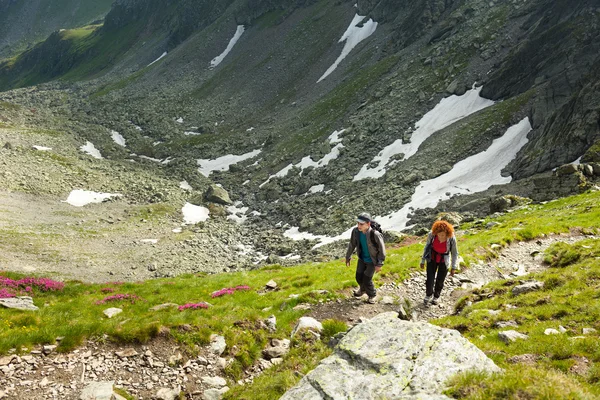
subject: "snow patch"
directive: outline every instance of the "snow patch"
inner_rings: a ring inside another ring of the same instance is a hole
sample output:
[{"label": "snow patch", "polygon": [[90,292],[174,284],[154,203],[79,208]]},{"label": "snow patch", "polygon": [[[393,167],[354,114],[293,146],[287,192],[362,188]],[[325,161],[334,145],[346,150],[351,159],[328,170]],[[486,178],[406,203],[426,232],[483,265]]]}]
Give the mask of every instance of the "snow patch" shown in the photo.
[{"label": "snow patch", "polygon": [[114,197],[118,197],[122,196],[121,194],[101,193],[77,189],[71,192],[65,202],[69,204],[77,207],[81,207],[91,203],[101,203],[110,198]]},{"label": "snow patch", "polygon": [[155,60],[146,66],[150,66],[157,62],[163,58],[167,56],[168,53],[166,51],[162,53],[161,56],[160,56]]},{"label": "snow patch", "polygon": [[233,48],[244,32],[246,28],[242,25],[238,25],[235,33],[233,37],[229,42],[226,48],[223,53],[213,59],[210,64],[210,68],[214,68],[220,64]]},{"label": "snow patch", "polygon": [[143,239],[139,241],[142,243],[155,244],[157,244],[159,240],[157,239]]},{"label": "snow patch", "polygon": [[330,144],[334,144],[341,143],[343,139],[339,138],[340,135],[344,132],[345,132],[345,129],[343,129],[339,131],[336,130],[328,137]]},{"label": "snow patch", "polygon": [[317,193],[325,191],[324,190],[325,185],[323,184],[319,184],[321,185],[315,185],[309,188],[308,193],[312,194]]},{"label": "snow patch", "polygon": [[399,230],[405,229],[408,221],[408,215],[411,209],[433,208],[442,200],[448,199],[451,195],[460,194],[475,193],[487,190],[490,186],[511,183],[512,177],[502,177],[501,172],[516,156],[519,150],[528,142],[527,134],[533,129],[527,116],[517,124],[509,128],[503,136],[494,140],[488,149],[458,162],[454,166],[451,171],[430,180],[422,181],[415,191],[410,201],[400,210],[384,217],[377,217],[376,219],[384,229]]},{"label": "snow patch", "polygon": [[119,145],[123,147],[127,146],[126,145],[126,141],[124,137],[116,131],[112,130],[111,131],[111,136],[114,142]]},{"label": "snow patch", "polygon": [[190,131],[186,131],[185,130],[184,135],[189,136],[194,136],[201,135],[201,133],[199,132]]},{"label": "snow patch", "polygon": [[228,171],[230,165],[238,163],[255,157],[260,154],[262,150],[258,149],[241,155],[226,155],[213,160],[203,159],[196,160],[199,167],[198,171],[208,178],[213,171]]},{"label": "snow patch", "polygon": [[402,139],[398,139],[394,142],[383,149],[378,155],[373,158],[372,162],[379,164],[375,167],[369,169],[369,164],[365,164],[358,173],[354,176],[353,181],[357,181],[369,178],[377,179],[385,175],[387,167],[390,167],[396,164],[398,160],[390,161],[393,157],[400,154],[404,154],[403,160],[408,159],[416,153],[422,143],[434,133],[478,111],[493,105],[494,101],[480,97],[480,93],[483,87],[471,89],[461,96],[453,95],[443,99],[430,111],[423,116],[415,125],[415,130],[412,135],[410,143],[403,143]]},{"label": "snow patch", "polygon": [[179,187],[184,190],[190,191],[193,190],[193,189],[189,183],[185,180],[184,180],[179,183]]},{"label": "snow patch", "polygon": [[95,148],[94,144],[88,141],[87,140],[86,144],[80,147],[80,150],[85,153],[97,159],[103,159],[103,158],[100,152]]},{"label": "snow patch", "polygon": [[176,122],[181,124],[182,122],[183,124],[184,120],[182,117],[180,117],[176,119]]},{"label": "snow patch", "polygon": [[184,220],[184,225],[192,225],[197,223],[206,221],[209,217],[210,211],[206,207],[198,206],[194,205],[190,203],[186,203],[182,209]]},{"label": "snow patch", "polygon": [[33,145],[32,148],[38,151],[51,151],[52,149],[53,148],[41,146],[35,145]]},{"label": "snow patch", "polygon": [[248,207],[243,207],[242,202],[236,202],[235,204],[227,207],[227,210],[230,215],[227,216],[227,219],[232,220],[239,224],[243,223],[247,220],[248,216],[246,214],[249,209]]},{"label": "snow patch", "polygon": [[334,71],[341,62],[359,43],[373,34],[377,27],[378,23],[370,19],[360,27],[356,26],[366,17],[356,14],[349,26],[338,42],[339,43],[346,41],[341,54],[337,59],[319,79],[317,82],[318,83],[324,79]]}]

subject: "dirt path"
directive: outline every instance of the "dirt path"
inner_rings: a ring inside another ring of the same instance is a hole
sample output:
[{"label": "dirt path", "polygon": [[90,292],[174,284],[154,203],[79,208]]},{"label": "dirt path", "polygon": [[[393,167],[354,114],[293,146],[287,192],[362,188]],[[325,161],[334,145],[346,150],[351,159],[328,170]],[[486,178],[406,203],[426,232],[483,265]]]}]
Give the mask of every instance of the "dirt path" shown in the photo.
[{"label": "dirt path", "polygon": [[[426,276],[424,271],[413,272],[410,277],[401,284],[390,282],[384,283],[378,290],[379,303],[372,305],[365,302],[366,296],[362,299],[353,299],[350,289],[348,292],[349,300],[326,303],[315,307],[309,315],[319,320],[334,318],[353,325],[359,322],[361,318],[369,318],[382,312],[391,311],[397,311],[399,303],[409,302],[413,320],[420,321],[425,321],[453,314],[455,302],[471,290],[482,286],[494,280],[510,277],[522,276],[526,279],[526,274],[536,272],[547,268],[542,262],[542,255],[545,249],[553,243],[560,241],[569,243],[573,243],[589,237],[564,234],[526,242],[520,242],[503,249],[499,257],[489,263],[481,263],[471,267],[452,277],[447,277],[440,304],[425,306],[423,302]],[[387,301],[393,301],[394,304],[383,304]]]}]

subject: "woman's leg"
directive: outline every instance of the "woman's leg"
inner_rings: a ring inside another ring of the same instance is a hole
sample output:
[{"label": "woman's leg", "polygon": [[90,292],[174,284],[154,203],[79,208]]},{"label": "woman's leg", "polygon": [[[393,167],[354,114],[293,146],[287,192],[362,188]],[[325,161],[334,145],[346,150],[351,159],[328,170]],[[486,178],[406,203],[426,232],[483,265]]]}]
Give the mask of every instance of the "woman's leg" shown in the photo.
[{"label": "woman's leg", "polygon": [[426,295],[427,297],[431,297],[434,293],[434,289],[435,275],[438,267],[436,262],[432,261],[428,261],[426,269],[427,273],[426,288]]},{"label": "woman's leg", "polygon": [[435,287],[434,294],[433,292],[435,298],[439,298],[444,285],[444,283],[447,273],[447,268],[444,262],[441,262],[438,264],[437,275],[435,282]]}]

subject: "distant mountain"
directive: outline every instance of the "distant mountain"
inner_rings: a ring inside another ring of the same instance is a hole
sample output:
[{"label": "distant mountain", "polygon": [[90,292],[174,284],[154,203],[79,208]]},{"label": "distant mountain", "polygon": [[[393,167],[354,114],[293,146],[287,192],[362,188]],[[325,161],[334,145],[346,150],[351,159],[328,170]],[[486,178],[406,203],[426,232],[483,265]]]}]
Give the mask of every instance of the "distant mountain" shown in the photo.
[{"label": "distant mountain", "polygon": [[[141,143],[135,152],[162,159],[175,157],[169,167],[174,176],[193,169],[197,160],[208,160],[227,155],[261,154],[223,171],[212,172],[208,178],[220,183],[245,204],[262,211],[272,224],[281,221],[320,233],[340,231],[358,210],[369,209],[374,215],[385,215],[407,204],[419,183],[449,173],[457,162],[483,152],[512,126],[532,126],[513,157],[500,166],[503,176],[520,181],[581,158],[600,138],[600,11],[596,1],[539,0],[524,2],[470,0],[366,1],[172,0],[117,0],[102,24],[51,33],[46,41],[0,64],[0,86],[3,90],[58,80],[82,94],[72,105],[70,118],[95,124],[104,124]],[[471,99],[473,85],[484,87],[479,93],[491,103],[468,110],[425,134],[416,127],[446,97]],[[529,185],[521,185],[519,195],[535,195]],[[481,195],[490,199],[499,190],[490,189]]]},{"label": "distant mountain", "polygon": [[16,52],[24,49],[47,37],[52,32],[61,29],[72,28],[88,24],[104,17],[109,10],[113,0],[0,0],[0,58],[10,56]]}]

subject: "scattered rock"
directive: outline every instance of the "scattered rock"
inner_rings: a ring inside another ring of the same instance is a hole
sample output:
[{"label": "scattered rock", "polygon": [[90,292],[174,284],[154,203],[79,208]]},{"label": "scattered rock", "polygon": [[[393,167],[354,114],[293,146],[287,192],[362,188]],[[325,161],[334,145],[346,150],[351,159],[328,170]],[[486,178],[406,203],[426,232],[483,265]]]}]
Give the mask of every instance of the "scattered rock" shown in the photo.
[{"label": "scattered rock", "polygon": [[173,303],[166,303],[158,305],[157,305],[150,308],[149,310],[152,311],[158,311],[166,309],[176,308],[180,305]]},{"label": "scattered rock", "polygon": [[533,354],[521,354],[523,355],[518,355],[508,358],[507,362],[514,363],[519,363],[531,366],[535,365],[537,361],[541,358],[537,355]]},{"label": "scattered rock", "polygon": [[271,315],[265,320],[265,324],[266,324],[268,330],[272,332],[275,332],[277,328],[277,321],[275,315]]},{"label": "scattered rock", "polygon": [[559,335],[560,333],[559,331],[553,328],[549,328],[544,331],[545,336],[546,335]]},{"label": "scattered rock", "polygon": [[87,385],[83,390],[79,398],[81,400],[112,400],[113,396],[113,389],[114,381],[108,382],[93,382]]},{"label": "scattered rock", "polygon": [[229,386],[228,388],[227,386],[220,389],[209,389],[203,392],[203,399],[206,400],[220,400],[224,394],[228,391],[229,391]]},{"label": "scattered rock", "polygon": [[519,326],[516,321],[512,320],[508,321],[499,321],[494,324],[494,327],[501,328],[513,327],[517,327]]},{"label": "scattered rock", "polygon": [[129,348],[124,350],[115,352],[116,355],[121,358],[132,357],[137,356],[138,354],[136,350],[132,348]]},{"label": "scattered rock", "polygon": [[222,355],[226,348],[226,342],[224,337],[219,335],[213,335],[215,334],[211,335],[211,342],[210,347],[212,352],[218,355]]},{"label": "scattered rock", "polygon": [[102,312],[109,318],[111,318],[116,315],[121,313],[123,310],[119,308],[109,308],[107,309],[106,309]]},{"label": "scattered rock", "polygon": [[175,400],[179,399],[180,394],[182,389],[178,388],[170,389],[166,388],[162,388],[156,393],[155,398],[158,400]]},{"label": "scattered rock", "polygon": [[318,332],[319,333],[322,331],[323,327],[321,323],[315,319],[311,317],[301,317],[292,332],[291,336],[293,337],[298,332],[305,329]]},{"label": "scattered rock", "polygon": [[593,328],[583,328],[582,333],[585,335],[593,334],[597,332],[597,330]]},{"label": "scattered rock", "polygon": [[35,306],[31,297],[27,296],[19,296],[21,297],[5,298],[0,298],[0,306],[7,308],[16,309],[26,311],[36,311],[40,309]]},{"label": "scattered rock", "polygon": [[271,280],[266,284],[266,288],[271,290],[276,289],[278,285],[277,284],[274,280]]},{"label": "scattered rock", "polygon": [[532,282],[528,282],[524,284],[513,287],[512,292],[515,295],[517,295],[534,291],[541,289],[544,285],[545,284],[543,282],[535,281]]},{"label": "scattered rock", "polygon": [[507,344],[508,344],[517,340],[518,339],[528,339],[528,335],[522,334],[514,330],[509,330],[507,331],[503,331],[498,333],[498,336],[500,340]]},{"label": "scattered rock", "polygon": [[217,388],[221,388],[227,385],[227,381],[224,378],[216,376],[215,377],[209,376],[205,376],[201,378],[201,379],[204,384],[208,386]]},{"label": "scattered rock", "polygon": [[228,205],[232,204],[232,202],[227,191],[224,189],[216,185],[211,185],[208,189],[205,195],[206,200],[212,202],[220,204]]}]

